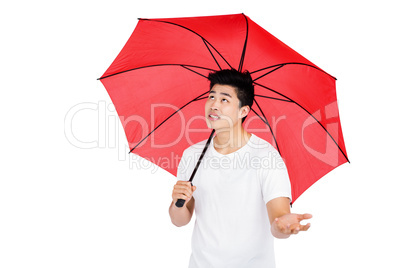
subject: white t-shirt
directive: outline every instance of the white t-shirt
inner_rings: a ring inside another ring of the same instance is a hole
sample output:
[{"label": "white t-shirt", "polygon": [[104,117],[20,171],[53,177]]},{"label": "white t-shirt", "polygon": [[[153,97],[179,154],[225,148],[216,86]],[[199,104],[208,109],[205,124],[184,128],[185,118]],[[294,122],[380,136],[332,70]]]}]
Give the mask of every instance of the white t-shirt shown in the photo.
[{"label": "white t-shirt", "polygon": [[[267,142],[252,134],[247,144],[233,153],[225,155],[218,153],[211,142],[194,178],[193,183],[197,188],[194,194],[196,219],[192,239],[192,253],[190,260],[189,268],[263,268],[275,267],[273,239],[270,229],[270,224],[266,207],[266,203],[277,197],[287,197],[291,199],[291,192],[290,183],[286,167],[278,152]],[[186,149],[179,164],[177,176],[178,180],[188,180],[207,141],[203,141]]]}]

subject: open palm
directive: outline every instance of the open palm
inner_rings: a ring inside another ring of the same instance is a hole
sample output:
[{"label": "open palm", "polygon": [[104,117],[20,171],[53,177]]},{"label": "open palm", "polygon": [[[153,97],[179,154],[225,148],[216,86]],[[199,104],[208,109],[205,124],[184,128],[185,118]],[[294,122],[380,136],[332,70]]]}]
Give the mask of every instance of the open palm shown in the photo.
[{"label": "open palm", "polygon": [[296,234],[300,231],[307,231],[310,227],[310,223],[303,225],[302,226],[301,221],[312,218],[312,214],[299,214],[289,213],[275,219],[273,223],[273,228],[277,229],[280,232],[284,234],[290,235],[291,234]]}]

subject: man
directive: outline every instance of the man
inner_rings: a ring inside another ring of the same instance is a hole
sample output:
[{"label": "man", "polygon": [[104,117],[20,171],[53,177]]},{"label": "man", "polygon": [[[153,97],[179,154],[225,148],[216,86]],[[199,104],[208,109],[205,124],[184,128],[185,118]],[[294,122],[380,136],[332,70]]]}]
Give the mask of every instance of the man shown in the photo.
[{"label": "man", "polygon": [[[208,127],[215,130],[216,135],[210,143],[200,166],[193,180],[193,186],[187,181],[206,142],[204,141],[189,147],[184,152],[178,168],[178,181],[174,187],[172,195],[173,200],[169,212],[173,224],[180,227],[190,223],[194,210],[197,216],[192,239],[192,252],[189,268],[225,267],[240,268],[275,267],[273,244],[273,238],[287,238],[292,234],[309,230],[310,224],[302,225],[300,221],[313,217],[308,214],[290,214],[291,189],[286,166],[276,150],[267,142],[245,130],[242,124],[250,111],[254,97],[254,87],[249,72],[241,73],[235,70],[224,70],[209,74],[210,86],[209,96],[205,104],[205,116]],[[178,199],[185,199],[185,205],[180,208],[174,205]]]}]

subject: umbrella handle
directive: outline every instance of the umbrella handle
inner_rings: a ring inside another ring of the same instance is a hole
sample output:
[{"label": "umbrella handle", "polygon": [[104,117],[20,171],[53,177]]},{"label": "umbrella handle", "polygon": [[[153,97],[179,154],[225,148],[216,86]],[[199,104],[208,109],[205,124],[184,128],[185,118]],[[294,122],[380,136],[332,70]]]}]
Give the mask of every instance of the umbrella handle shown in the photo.
[{"label": "umbrella handle", "polygon": [[176,207],[180,207],[179,208],[183,207],[183,206],[185,202],[185,200],[183,199],[178,199],[176,203],[175,202]]}]

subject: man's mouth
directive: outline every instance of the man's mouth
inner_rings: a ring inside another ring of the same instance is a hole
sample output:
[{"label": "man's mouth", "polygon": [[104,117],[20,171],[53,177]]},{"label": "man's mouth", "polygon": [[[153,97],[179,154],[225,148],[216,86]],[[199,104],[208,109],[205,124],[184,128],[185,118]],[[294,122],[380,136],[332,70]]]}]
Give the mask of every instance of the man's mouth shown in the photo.
[{"label": "man's mouth", "polygon": [[220,117],[217,115],[213,114],[209,114],[209,119],[213,121],[218,120]]}]

